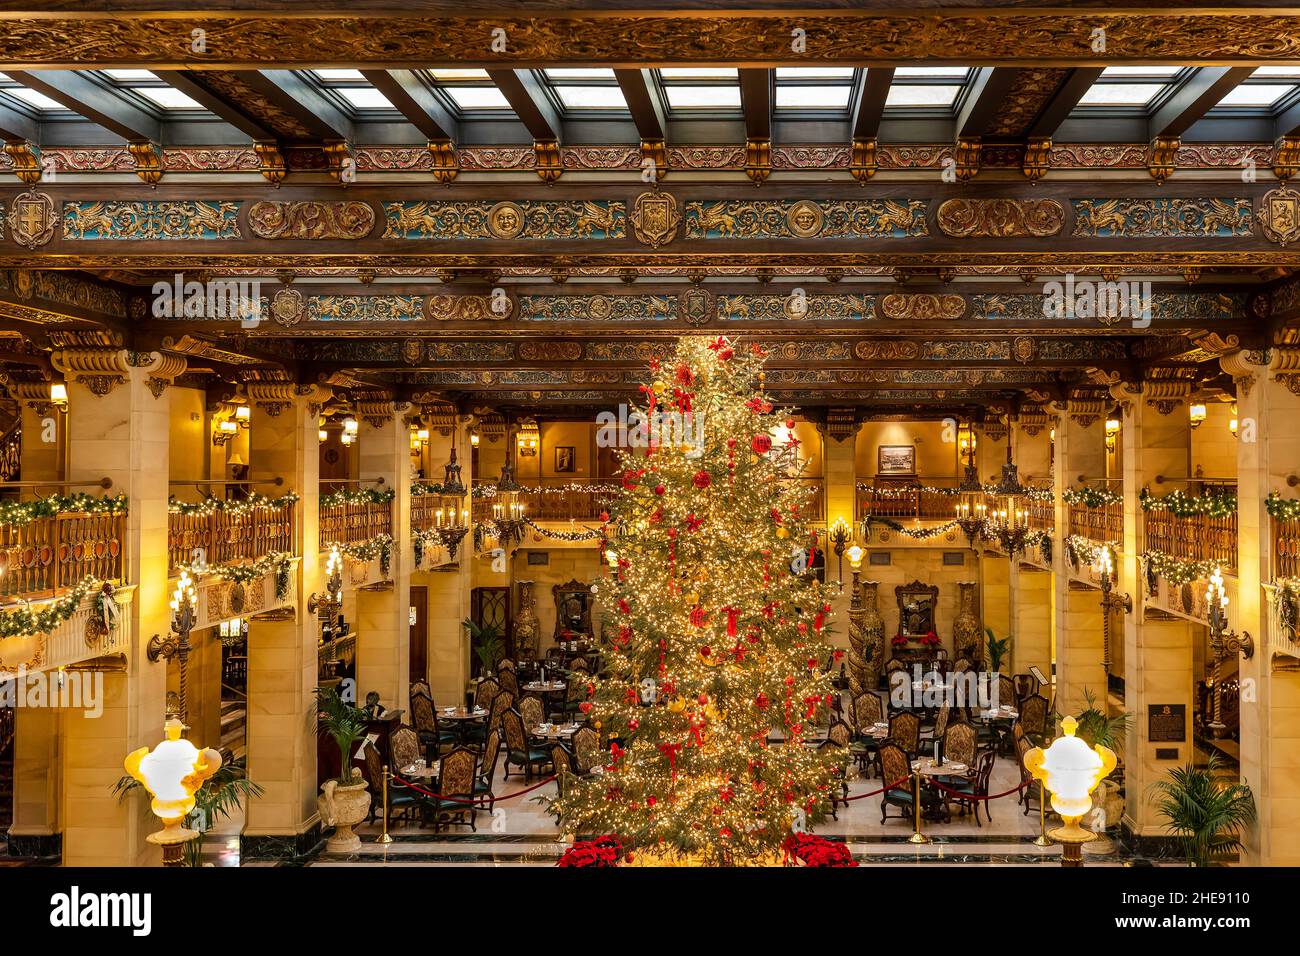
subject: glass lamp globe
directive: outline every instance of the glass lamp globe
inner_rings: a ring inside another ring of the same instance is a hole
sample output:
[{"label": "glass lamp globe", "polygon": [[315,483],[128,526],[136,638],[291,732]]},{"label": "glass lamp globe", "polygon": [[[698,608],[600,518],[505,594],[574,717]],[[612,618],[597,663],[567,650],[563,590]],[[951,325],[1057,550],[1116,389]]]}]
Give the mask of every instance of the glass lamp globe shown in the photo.
[{"label": "glass lamp globe", "polygon": [[221,767],[221,755],[210,748],[201,751],[180,735],[184,727],[180,720],[173,718],[165,723],[165,739],[151,751],[146,747],[133,752],[125,759],[125,770],[151,793],[151,811],[163,821],[165,829],[170,830],[178,827],[195,805],[194,793]]},{"label": "glass lamp globe", "polygon": [[1024,762],[1033,777],[1043,780],[1051,796],[1051,805],[1066,822],[1068,828],[1077,825],[1077,820],[1091,809],[1091,794],[1101,780],[1116,767],[1116,757],[1113,751],[1099,745],[1091,748],[1082,740],[1074,736],[1078,725],[1075,718],[1067,716],[1062,722],[1063,735],[1055,740],[1047,749],[1035,748],[1026,753]]}]

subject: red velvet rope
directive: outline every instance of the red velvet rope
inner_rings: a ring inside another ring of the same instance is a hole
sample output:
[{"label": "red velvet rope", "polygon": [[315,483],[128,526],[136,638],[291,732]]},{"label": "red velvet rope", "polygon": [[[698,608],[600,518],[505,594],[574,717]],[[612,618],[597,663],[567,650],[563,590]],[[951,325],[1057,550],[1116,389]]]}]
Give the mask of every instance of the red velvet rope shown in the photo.
[{"label": "red velvet rope", "polygon": [[456,803],[482,806],[489,802],[494,803],[515,798],[536,790],[556,779],[555,775],[546,778],[534,785],[512,793],[494,798],[482,797],[468,799],[444,795],[428,790],[394,774],[392,779],[413,790],[427,796]]},{"label": "red velvet rope", "polygon": [[935,788],[958,797],[964,800],[982,800],[986,801],[1005,797],[1019,792],[1033,781],[1028,780],[1024,781],[1014,788],[998,794],[981,796],[960,792],[944,785],[931,778],[931,783]]}]

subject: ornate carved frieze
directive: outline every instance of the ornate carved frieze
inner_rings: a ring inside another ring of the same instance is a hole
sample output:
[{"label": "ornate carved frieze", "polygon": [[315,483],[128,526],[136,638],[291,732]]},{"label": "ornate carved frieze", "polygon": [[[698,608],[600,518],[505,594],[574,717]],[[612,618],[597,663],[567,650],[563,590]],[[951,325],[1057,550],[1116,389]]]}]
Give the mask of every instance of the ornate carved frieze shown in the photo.
[{"label": "ornate carved frieze", "polygon": [[862,321],[874,318],[875,296],[862,294],[786,294],[742,295],[721,295],[717,297],[718,319],[729,321],[778,321],[791,320],[822,321]]},{"label": "ornate carved frieze", "polygon": [[368,236],[375,224],[375,212],[368,203],[355,201],[257,201],[250,205],[248,215],[249,230],[258,238],[269,239],[319,240],[327,239],[362,239]]},{"label": "ornate carved frieze", "polygon": [[582,354],[582,347],[580,343],[571,341],[525,341],[519,345],[519,358],[528,361],[576,361],[580,359]]},{"label": "ornate carved frieze", "polygon": [[510,318],[515,314],[516,300],[508,295],[497,296],[473,294],[464,295],[429,295],[424,297],[423,307],[426,318],[437,321],[498,321]]},{"label": "ornate carved frieze", "polygon": [[620,201],[575,201],[537,200],[490,202],[465,201],[445,202],[420,200],[416,201],[392,201],[383,203],[386,225],[383,238],[443,240],[486,239],[509,239],[532,240],[624,238],[626,233],[626,205]]},{"label": "ornate carved frieze", "polygon": [[1011,356],[1011,344],[1005,340],[980,340],[968,339],[948,341],[927,341],[922,344],[920,354],[923,359],[937,361],[1008,361]]},{"label": "ornate carved frieze", "polygon": [[858,359],[865,361],[885,361],[900,360],[904,361],[917,359],[920,355],[920,347],[917,343],[906,340],[877,339],[859,341],[854,345],[853,352]]},{"label": "ornate carved frieze", "polygon": [[956,294],[937,295],[933,294],[892,293],[879,298],[878,309],[881,318],[892,320],[956,320],[961,318],[966,310],[966,301],[963,296]]},{"label": "ornate carved frieze", "polygon": [[62,208],[62,225],[64,238],[76,240],[228,240],[242,238],[237,219],[242,203],[238,201],[178,200],[125,200],[121,201],[65,201]]},{"label": "ornate carved frieze", "polygon": [[415,321],[423,318],[423,297],[418,295],[383,294],[368,296],[340,295],[314,295],[306,297],[306,319],[313,321],[364,322]]},{"label": "ornate carved frieze", "polygon": [[1109,412],[1110,403],[1102,399],[1071,399],[1067,400],[1066,411],[1071,419],[1082,427],[1087,428],[1094,424]]},{"label": "ornate carved frieze", "polygon": [[673,343],[651,342],[596,342],[585,344],[583,351],[583,358],[590,361],[647,363],[652,359],[663,359],[672,355],[674,350]]},{"label": "ornate carved frieze", "polygon": [[857,429],[856,409],[851,407],[836,407],[827,409],[826,413],[825,428],[826,434],[835,441],[840,442],[854,435]]},{"label": "ornate carved frieze", "polygon": [[573,295],[518,295],[517,318],[524,321],[543,321],[556,322],[579,321],[671,321],[677,317],[678,304],[676,295],[633,294],[629,295],[577,294]]},{"label": "ornate carved frieze", "polygon": [[826,238],[902,238],[928,235],[925,200],[721,200],[716,202],[690,201],[686,203],[686,237],[690,239]]},{"label": "ornate carved frieze", "polygon": [[1113,198],[1071,199],[1075,217],[1073,235],[1077,237],[1112,238],[1118,237],[1137,238],[1236,237],[1251,235],[1253,220],[1251,201],[1245,198],[1165,198],[1143,199]]},{"label": "ornate carved frieze", "polygon": [[1060,203],[1052,199],[1025,200],[1013,199],[958,199],[947,199],[937,208],[936,223],[943,234],[954,237],[1044,237],[1057,235],[1064,226],[1064,211]]}]

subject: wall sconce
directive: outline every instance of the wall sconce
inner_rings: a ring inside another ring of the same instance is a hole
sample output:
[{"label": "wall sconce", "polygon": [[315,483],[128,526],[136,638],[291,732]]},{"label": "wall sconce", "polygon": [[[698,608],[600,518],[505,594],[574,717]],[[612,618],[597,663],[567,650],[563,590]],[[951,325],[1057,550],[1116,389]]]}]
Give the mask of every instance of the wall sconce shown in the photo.
[{"label": "wall sconce", "polygon": [[1111,418],[1106,420],[1105,425],[1105,447],[1108,452],[1115,452],[1117,444],[1117,436],[1121,426],[1118,419]]},{"label": "wall sconce", "polygon": [[1238,412],[1236,404],[1234,403],[1231,408],[1231,417],[1228,424],[1228,428],[1233,437],[1236,438],[1238,431]]},{"label": "wall sconce", "polygon": [[318,441],[322,443],[326,441],[328,437],[328,434],[325,428],[319,428],[318,431]]},{"label": "wall sconce", "polygon": [[471,446],[477,448],[480,443],[480,434],[476,431],[470,431],[470,440]]},{"label": "wall sconce", "polygon": [[342,432],[340,438],[341,442],[345,445],[350,445],[357,439],[359,430],[359,425],[355,418],[350,416],[342,420]]},{"label": "wall sconce", "polygon": [[839,561],[839,578],[842,583],[842,573],[843,555],[853,536],[852,530],[842,516],[837,518],[828,530],[828,536],[833,546],[833,550]]},{"label": "wall sconce", "polygon": [[235,409],[234,418],[235,422],[242,428],[249,428],[251,421],[251,408],[247,405],[238,405]]},{"label": "wall sconce", "polygon": [[1189,406],[1189,421],[1191,429],[1196,429],[1206,420],[1207,414],[1207,409],[1205,404],[1194,404]]},{"label": "wall sconce", "polygon": [[239,433],[239,425],[232,419],[223,419],[216,423],[216,427],[213,434],[213,444],[216,446],[222,446],[226,444]]},{"label": "wall sconce", "polygon": [[50,403],[60,411],[66,412],[68,408],[68,394],[66,384],[61,382],[55,382],[50,384]]},{"label": "wall sconce", "polygon": [[539,433],[534,429],[522,429],[517,435],[517,446],[520,457],[534,457],[538,454],[539,440]]}]

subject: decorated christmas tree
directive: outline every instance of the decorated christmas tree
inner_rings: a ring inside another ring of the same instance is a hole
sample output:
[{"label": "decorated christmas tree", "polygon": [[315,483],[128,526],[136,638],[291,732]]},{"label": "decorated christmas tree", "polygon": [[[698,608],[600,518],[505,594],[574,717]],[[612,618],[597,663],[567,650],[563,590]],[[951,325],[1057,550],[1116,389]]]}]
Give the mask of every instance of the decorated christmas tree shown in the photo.
[{"label": "decorated christmas tree", "polygon": [[567,833],[613,834],[639,852],[713,865],[772,861],[793,826],[820,821],[847,760],[842,748],[810,745],[815,723],[826,724],[833,695],[831,672],[839,657],[826,640],[831,608],[829,590],[811,571],[818,536],[808,528],[806,490],[785,479],[799,470],[794,426],[763,391],[763,349],[720,338],[686,337],[669,361],[651,363],[652,384],[642,386],[644,421],[666,423],[650,429],[648,447],[623,453],[623,490],[609,524],[608,576],[595,586],[606,620],[605,676],[591,680],[582,710],[611,742],[599,773],[583,778],[565,776],[561,796],[550,804]]}]

